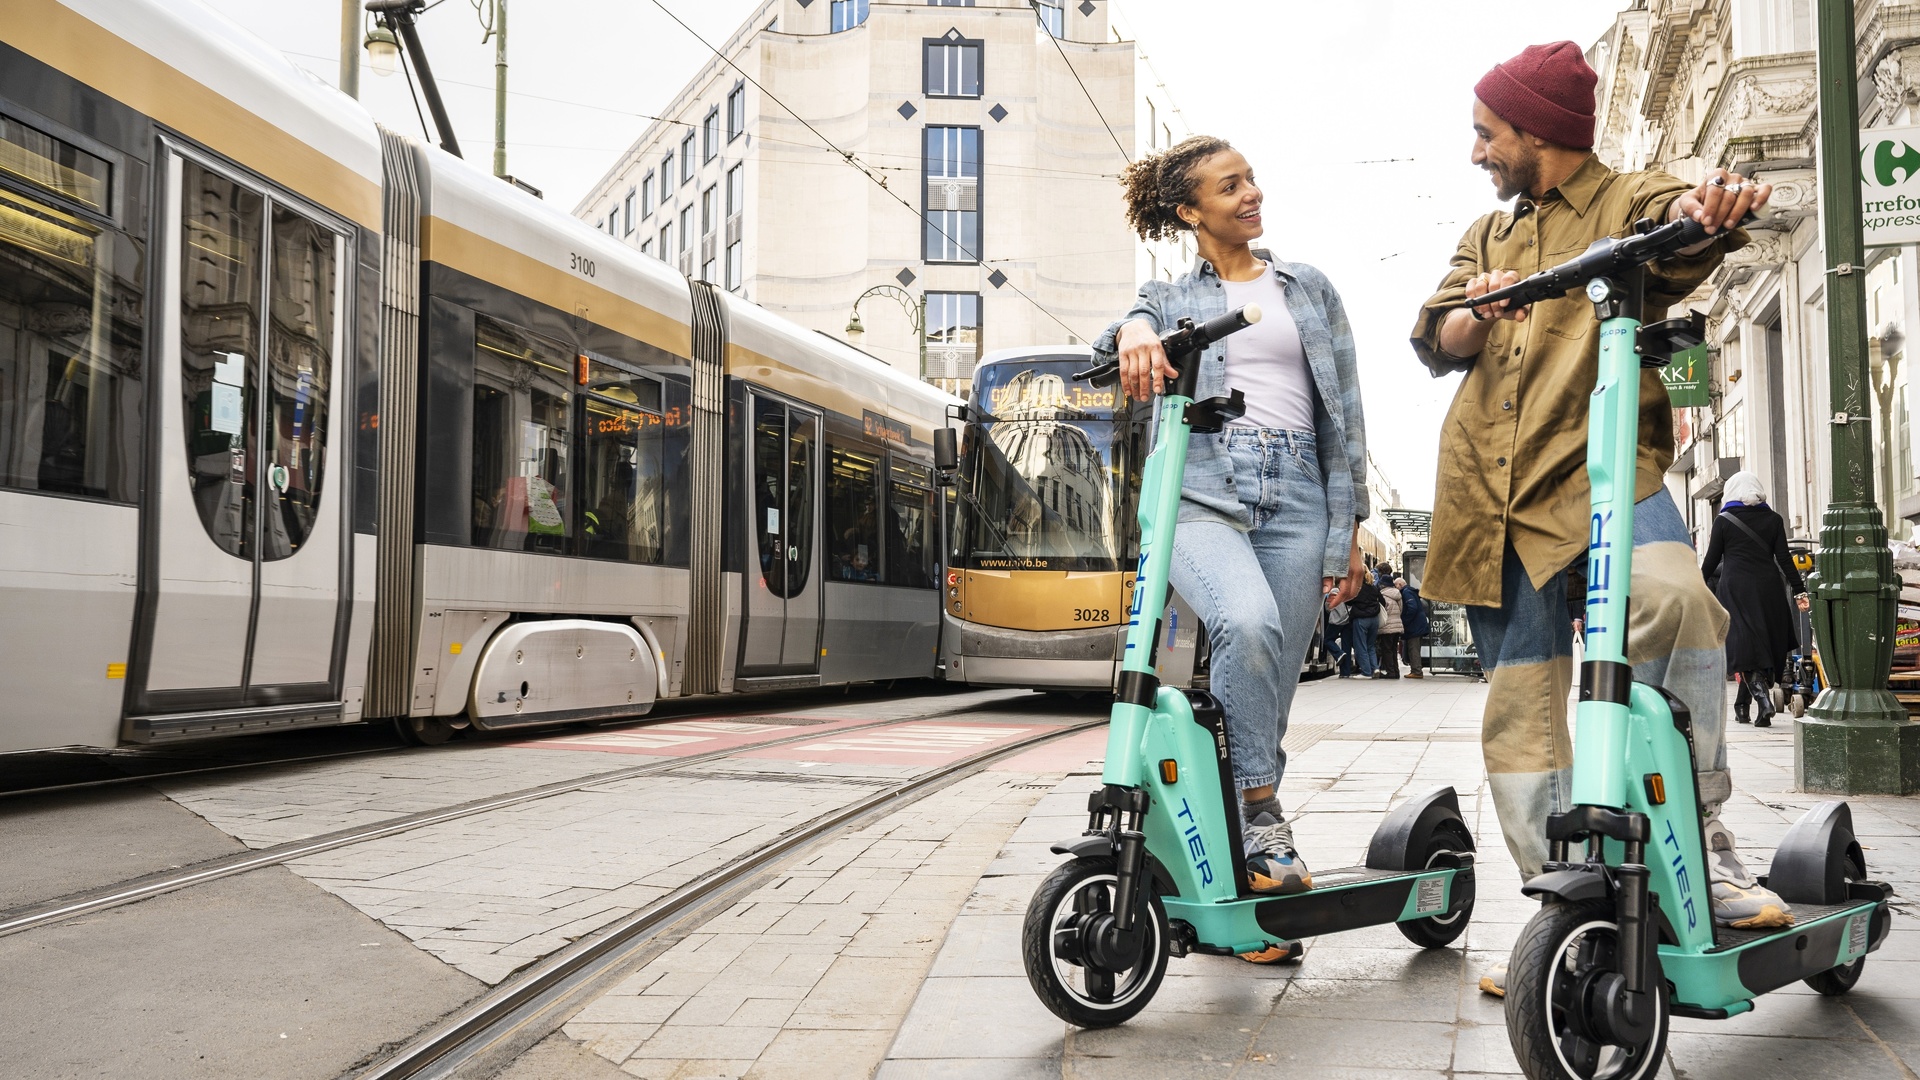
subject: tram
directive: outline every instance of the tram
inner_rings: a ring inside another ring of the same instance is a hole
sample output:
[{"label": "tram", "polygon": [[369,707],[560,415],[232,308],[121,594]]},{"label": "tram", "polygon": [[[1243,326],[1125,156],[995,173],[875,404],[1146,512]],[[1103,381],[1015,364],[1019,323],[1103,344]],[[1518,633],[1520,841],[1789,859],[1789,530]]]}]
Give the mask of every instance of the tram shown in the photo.
[{"label": "tram", "polygon": [[[1094,365],[1090,347],[1047,346],[991,351],[974,369],[971,401],[953,411],[964,422],[952,508],[941,662],[946,680],[979,686],[1015,686],[1068,692],[1109,691],[1116,683],[1132,601],[1138,546],[1137,504],[1142,467],[1150,446],[1150,410],[1126,403],[1115,386],[1095,387],[1071,376]],[[1199,621],[1177,595],[1164,614],[1160,661],[1163,681],[1184,687],[1192,682],[1205,645]]]},{"label": "tram", "polygon": [[657,699],[935,675],[938,662],[941,526],[930,442],[956,400],[868,356],[683,275],[447,154],[395,133],[249,35],[189,0],[0,0],[0,665],[9,697],[0,717],[0,752],[68,745],[108,746],[381,720],[415,740],[645,713]]}]

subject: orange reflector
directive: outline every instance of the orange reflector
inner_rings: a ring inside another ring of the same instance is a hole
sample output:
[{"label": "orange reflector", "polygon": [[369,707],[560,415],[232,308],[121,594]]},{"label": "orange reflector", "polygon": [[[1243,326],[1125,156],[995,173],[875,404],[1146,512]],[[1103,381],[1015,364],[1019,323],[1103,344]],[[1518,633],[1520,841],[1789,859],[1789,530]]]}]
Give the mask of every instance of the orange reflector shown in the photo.
[{"label": "orange reflector", "polygon": [[585,386],[589,384],[589,357],[583,354],[576,357],[576,385]]},{"label": "orange reflector", "polygon": [[1657,772],[1645,775],[1645,786],[1649,800],[1654,805],[1663,805],[1666,800],[1666,795],[1663,776]]},{"label": "orange reflector", "polygon": [[1164,783],[1170,785],[1177,783],[1178,773],[1178,766],[1176,761],[1172,759],[1164,759],[1159,762],[1160,772]]}]

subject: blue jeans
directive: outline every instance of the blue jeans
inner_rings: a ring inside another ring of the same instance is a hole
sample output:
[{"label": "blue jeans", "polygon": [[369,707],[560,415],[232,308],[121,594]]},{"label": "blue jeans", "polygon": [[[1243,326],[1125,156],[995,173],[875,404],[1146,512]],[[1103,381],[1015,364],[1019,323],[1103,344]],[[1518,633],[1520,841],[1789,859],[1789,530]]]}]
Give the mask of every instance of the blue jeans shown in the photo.
[{"label": "blue jeans", "polygon": [[[1555,574],[1537,589],[1510,544],[1504,553],[1501,608],[1469,606],[1466,614],[1490,686],[1483,716],[1483,751],[1492,799],[1509,849],[1525,878],[1538,874],[1547,855],[1546,818],[1569,807],[1573,758],[1567,704],[1572,685],[1570,620],[1566,608],[1566,575]],[[1706,817],[1715,817],[1732,792],[1723,733],[1726,721],[1724,640],[1728,616],[1701,579],[1690,535],[1670,495],[1663,489],[1636,503],[1627,644],[1635,681],[1663,687],[1686,703],[1691,714],[1698,794]]]},{"label": "blue jeans", "polygon": [[1379,667],[1379,659],[1377,651],[1377,633],[1380,620],[1379,615],[1368,617],[1354,617],[1351,621],[1353,627],[1354,647],[1359,676],[1371,677]]},{"label": "blue jeans", "polygon": [[1204,622],[1211,645],[1211,690],[1224,706],[1235,783],[1241,790],[1279,783],[1286,763],[1281,743],[1305,655],[1320,615],[1322,571],[1329,527],[1326,490],[1312,432],[1230,427],[1225,437],[1234,475],[1234,492],[1248,511],[1254,526],[1246,533],[1221,521],[1184,521],[1177,527],[1170,582]]}]

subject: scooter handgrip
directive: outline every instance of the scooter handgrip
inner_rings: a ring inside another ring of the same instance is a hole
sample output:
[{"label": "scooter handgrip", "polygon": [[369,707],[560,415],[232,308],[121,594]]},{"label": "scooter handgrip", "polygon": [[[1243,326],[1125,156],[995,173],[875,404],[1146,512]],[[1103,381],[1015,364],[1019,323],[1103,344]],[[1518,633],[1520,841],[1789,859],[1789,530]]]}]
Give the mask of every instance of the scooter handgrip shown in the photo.
[{"label": "scooter handgrip", "polygon": [[1202,348],[1261,320],[1262,312],[1258,304],[1248,304],[1243,307],[1206,321],[1197,328],[1194,337],[1194,346]]}]

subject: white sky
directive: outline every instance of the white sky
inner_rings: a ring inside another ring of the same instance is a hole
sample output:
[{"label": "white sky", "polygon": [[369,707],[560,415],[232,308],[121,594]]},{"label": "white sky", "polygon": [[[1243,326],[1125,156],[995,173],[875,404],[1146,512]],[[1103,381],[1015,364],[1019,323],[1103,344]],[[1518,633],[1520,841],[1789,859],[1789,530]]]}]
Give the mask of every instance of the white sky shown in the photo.
[{"label": "white sky", "polygon": [[[1458,380],[1432,380],[1405,344],[1417,308],[1442,274],[1459,236],[1474,218],[1497,207],[1490,182],[1469,163],[1471,86],[1483,72],[1527,45],[1569,38],[1585,48],[1605,32],[1625,0],[1096,0],[1115,4],[1119,21],[1138,37],[1192,129],[1228,138],[1248,156],[1267,195],[1267,244],[1282,258],[1320,266],[1341,292],[1357,334],[1371,452],[1410,507],[1431,506],[1439,427]],[[710,55],[648,0],[513,0],[510,9],[509,171],[543,190],[551,204],[570,209]],[[472,0],[446,0],[420,18],[421,34],[467,158],[487,168],[491,161],[493,47],[483,43]],[[340,0],[203,0],[330,82],[337,81],[341,11]],[[381,80],[362,67],[362,99],[380,120],[402,132],[422,130],[400,73]],[[716,46],[757,6],[755,0],[663,0]]]}]

